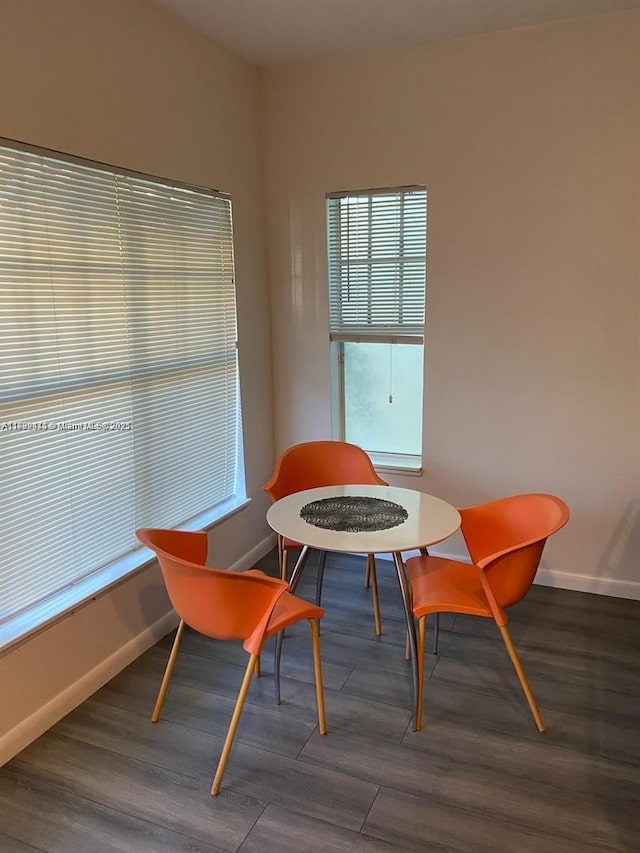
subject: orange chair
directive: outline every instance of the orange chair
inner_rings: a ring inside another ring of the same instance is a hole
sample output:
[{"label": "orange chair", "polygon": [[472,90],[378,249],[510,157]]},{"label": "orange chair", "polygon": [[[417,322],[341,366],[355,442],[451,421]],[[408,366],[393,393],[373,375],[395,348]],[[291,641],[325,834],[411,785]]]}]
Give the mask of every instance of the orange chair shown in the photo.
[{"label": "orange chair", "polygon": [[[271,479],[262,488],[274,502],[292,493],[319,487],[339,485],[389,485],[376,472],[367,453],[356,445],[336,440],[324,440],[302,443],[290,447],[280,455]],[[371,585],[376,635],[382,634],[374,555],[367,555],[365,583]],[[278,548],[281,578],[288,579],[288,551],[302,547],[299,543],[278,535]],[[322,555],[318,573],[318,604],[326,555]]]},{"label": "orange chair", "polygon": [[506,626],[507,620],[505,609],[521,600],[531,588],[547,538],[565,525],[569,518],[569,509],[561,499],[548,494],[523,494],[460,510],[462,531],[473,564],[430,556],[411,557],[406,564],[411,586],[413,615],[419,620],[418,631],[419,692],[416,728],[421,729],[424,682],[424,657],[426,616],[431,613],[454,612],[493,618],[499,629],[539,731],[545,731],[539,711]]},{"label": "orange chair", "polygon": [[265,639],[294,623],[306,619],[310,621],[314,662],[319,729],[321,734],[326,734],[326,727],[318,626],[324,610],[287,592],[287,582],[269,577],[259,570],[236,572],[213,569],[205,566],[207,551],[207,535],[203,532],[190,532],[148,528],[136,530],[137,538],[157,555],[170,600],[180,619],[178,628],[152,716],[152,723],[158,721],[186,624],[203,635],[220,640],[242,640],[244,649],[249,653],[249,659],[217,768],[211,791],[214,796],[218,794],[253,673],[259,665],[259,658]]}]

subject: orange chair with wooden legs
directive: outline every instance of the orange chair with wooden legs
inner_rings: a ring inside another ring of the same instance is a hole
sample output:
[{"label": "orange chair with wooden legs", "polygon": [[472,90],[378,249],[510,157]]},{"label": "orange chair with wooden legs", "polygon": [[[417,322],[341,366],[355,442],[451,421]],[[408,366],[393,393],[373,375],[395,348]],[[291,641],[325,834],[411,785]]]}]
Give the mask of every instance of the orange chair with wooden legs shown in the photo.
[{"label": "orange chair with wooden legs", "polygon": [[[308,489],[339,485],[389,485],[376,472],[367,453],[357,445],[335,440],[324,440],[301,443],[290,447],[279,456],[272,478],[262,488],[274,502],[290,494]],[[375,631],[378,636],[382,633],[374,555],[367,555],[365,585],[371,586],[374,613]],[[286,580],[288,576],[288,554],[290,550],[302,548],[301,544],[278,535],[278,551],[281,577]],[[318,571],[318,591],[316,603],[320,604],[320,594],[324,564],[323,555]]]},{"label": "orange chair with wooden legs", "polygon": [[462,531],[473,564],[430,556],[422,556],[409,559],[406,564],[411,586],[413,615],[418,619],[418,636],[419,688],[417,729],[421,729],[424,683],[425,619],[429,613],[452,612],[494,618],[519,679],[538,730],[544,732],[544,724],[507,628],[506,608],[519,602],[529,591],[536,573],[547,538],[565,525],[569,518],[568,506],[560,499],[549,494],[523,494],[460,510]]},{"label": "orange chair with wooden legs", "polygon": [[322,609],[288,592],[286,582],[268,576],[256,569],[240,572],[213,569],[205,566],[207,551],[207,533],[144,528],[136,531],[137,538],[157,555],[169,597],[180,621],[152,716],[153,723],[158,721],[180,645],[185,625],[206,636],[220,640],[241,640],[249,658],[211,789],[212,796],[218,794],[251,680],[259,664],[259,658],[265,639],[304,619],[310,621],[313,651],[319,731],[326,735],[326,725],[319,639],[318,621],[323,615]]}]

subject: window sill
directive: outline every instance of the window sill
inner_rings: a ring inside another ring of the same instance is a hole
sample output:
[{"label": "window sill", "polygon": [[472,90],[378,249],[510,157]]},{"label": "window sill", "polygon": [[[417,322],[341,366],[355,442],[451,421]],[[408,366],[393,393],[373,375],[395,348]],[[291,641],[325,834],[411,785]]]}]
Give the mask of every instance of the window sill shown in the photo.
[{"label": "window sill", "polygon": [[422,461],[421,457],[405,454],[394,454],[369,452],[370,457],[376,471],[381,474],[397,474],[405,476],[421,476],[423,472]]},{"label": "window sill", "polygon": [[[125,581],[133,575],[144,570],[155,558],[153,552],[145,548],[140,548],[133,553],[73,584],[49,599],[31,608],[0,626],[0,655],[11,648],[24,642]],[[250,499],[242,496],[230,500],[194,518],[180,528],[184,530],[199,530],[208,529],[232,516],[250,503]]]}]

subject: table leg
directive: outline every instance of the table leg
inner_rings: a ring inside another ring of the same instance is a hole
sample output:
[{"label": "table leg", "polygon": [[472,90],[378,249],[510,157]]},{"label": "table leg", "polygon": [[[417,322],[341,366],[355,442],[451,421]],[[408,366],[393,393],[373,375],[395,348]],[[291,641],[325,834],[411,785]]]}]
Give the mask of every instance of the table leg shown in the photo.
[{"label": "table leg", "polygon": [[[279,706],[281,702],[280,689],[280,666],[282,650],[282,645],[284,637],[284,631],[277,633],[274,654],[274,681],[276,702]],[[304,545],[301,550],[291,575],[289,582],[289,591],[293,593],[298,583],[309,553],[309,546]]]},{"label": "table leg", "polygon": [[289,580],[289,591],[293,593],[299,581],[303,569],[306,563],[310,549],[308,545],[304,545],[301,550]]},{"label": "table leg", "polygon": [[418,723],[419,675],[416,628],[412,610],[411,593],[405,572],[401,552],[394,552],[393,556],[401,592],[404,607],[407,626],[407,633],[411,654],[412,677],[413,683],[413,730],[418,731]]},{"label": "table leg", "polygon": [[321,599],[323,579],[327,555],[327,551],[320,552],[317,572],[316,587],[316,597],[315,602],[317,606],[321,606]]}]

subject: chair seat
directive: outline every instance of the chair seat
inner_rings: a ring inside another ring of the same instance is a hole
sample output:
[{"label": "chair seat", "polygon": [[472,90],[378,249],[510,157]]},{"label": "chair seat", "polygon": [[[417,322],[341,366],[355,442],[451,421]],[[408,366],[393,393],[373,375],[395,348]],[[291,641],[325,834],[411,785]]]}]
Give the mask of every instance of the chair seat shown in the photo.
[{"label": "chair seat", "polygon": [[489,617],[493,616],[480,579],[480,570],[474,565],[448,559],[429,556],[412,557],[405,563],[411,581],[413,612],[417,618],[436,612],[454,612]]},{"label": "chair seat", "polygon": [[305,619],[320,619],[324,614],[324,609],[299,597],[288,592],[284,592],[278,600],[272,613],[266,630],[265,637],[269,637],[281,631],[288,626]]}]

